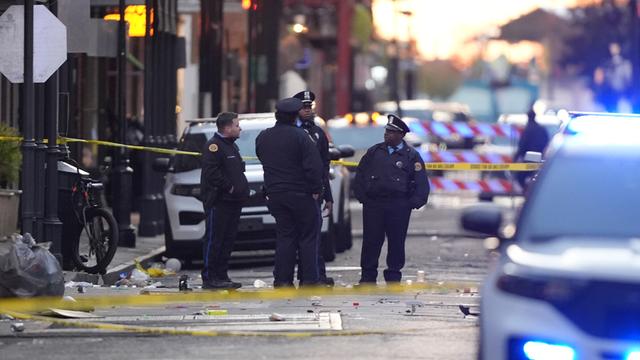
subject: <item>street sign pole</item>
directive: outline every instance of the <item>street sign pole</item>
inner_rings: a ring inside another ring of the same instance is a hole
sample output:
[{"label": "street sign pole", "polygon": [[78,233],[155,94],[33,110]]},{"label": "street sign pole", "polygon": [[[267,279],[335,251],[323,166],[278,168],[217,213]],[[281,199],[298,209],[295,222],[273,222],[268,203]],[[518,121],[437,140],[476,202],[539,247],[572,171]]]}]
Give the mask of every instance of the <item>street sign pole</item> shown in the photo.
[{"label": "street sign pole", "polygon": [[[60,150],[56,141],[48,141],[46,151],[46,186],[48,190],[46,193],[44,227],[45,241],[51,242],[50,252],[62,263],[62,246],[61,242],[62,224],[58,216],[58,180],[57,163],[60,157]],[[45,83],[45,130],[47,139],[57,139],[58,134],[59,112],[59,81],[58,70]],[[52,4],[50,10],[57,16],[57,4]]]},{"label": "street sign pole", "polygon": [[34,26],[33,17],[34,11],[33,0],[25,0],[24,9],[24,73],[23,96],[22,121],[22,131],[23,137],[22,146],[23,152],[22,175],[21,183],[23,192],[21,202],[22,213],[21,217],[22,233],[32,233],[35,229],[35,214],[34,210],[35,192],[35,156],[36,146],[34,136],[35,132],[34,111],[34,92],[33,69],[33,50],[34,38],[33,30]]}]

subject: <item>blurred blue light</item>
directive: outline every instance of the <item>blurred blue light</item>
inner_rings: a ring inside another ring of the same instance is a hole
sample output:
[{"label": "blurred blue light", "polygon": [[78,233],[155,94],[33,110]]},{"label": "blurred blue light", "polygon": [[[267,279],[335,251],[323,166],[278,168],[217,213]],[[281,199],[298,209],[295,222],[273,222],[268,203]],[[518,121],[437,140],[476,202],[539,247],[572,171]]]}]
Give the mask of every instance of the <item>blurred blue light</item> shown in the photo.
[{"label": "blurred blue light", "polygon": [[625,360],[640,360],[640,351],[632,351],[626,354]]},{"label": "blurred blue light", "polygon": [[539,341],[527,341],[523,346],[523,350],[526,357],[531,360],[575,360],[575,350],[571,347],[567,345],[555,344],[551,344]]},{"label": "blurred blue light", "polygon": [[638,136],[640,133],[640,119],[636,118],[628,118],[617,116],[606,117],[598,116],[581,116],[570,121],[567,126],[568,132],[572,134],[589,135],[596,135],[601,138],[606,138],[610,140],[615,140],[621,137],[632,136]]}]

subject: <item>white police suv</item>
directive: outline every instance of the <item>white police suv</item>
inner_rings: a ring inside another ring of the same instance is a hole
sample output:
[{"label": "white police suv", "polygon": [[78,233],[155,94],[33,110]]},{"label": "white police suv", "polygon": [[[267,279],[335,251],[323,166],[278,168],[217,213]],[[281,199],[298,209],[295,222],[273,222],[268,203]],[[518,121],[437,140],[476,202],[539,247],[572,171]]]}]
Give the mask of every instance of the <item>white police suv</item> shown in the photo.
[{"label": "white police suv", "polygon": [[640,116],[614,116],[607,114],[572,114],[564,133],[553,140],[543,166],[527,200],[520,211],[513,234],[509,239],[500,234],[502,215],[499,209],[483,205],[464,210],[461,223],[465,229],[501,237],[500,257],[483,285],[481,305],[479,358],[489,360],[512,359],[611,359],[632,360],[640,357]]},{"label": "white police suv", "polygon": [[[199,157],[187,155],[176,155],[168,162],[160,160],[153,165],[156,170],[166,171],[164,194],[166,203],[165,240],[167,254],[188,261],[202,257],[202,240],[205,235],[205,217],[202,203],[197,198],[200,191],[200,180],[201,166]],[[243,206],[234,251],[275,250],[275,220],[268,211],[263,192],[263,170],[255,154],[255,139],[261,131],[276,124],[273,112],[262,114],[241,114],[239,117],[242,130],[240,138],[236,142],[246,163],[245,174],[249,182],[250,194],[248,202]],[[334,205],[331,217],[325,217],[322,228],[322,251],[326,261],[334,260],[336,251],[343,251],[351,247],[351,219],[349,207],[349,184],[347,171],[341,166],[331,166],[331,189],[334,199]],[[178,150],[200,152],[207,140],[211,138],[216,131],[215,118],[188,120],[189,125],[185,130],[178,144]],[[342,151],[332,148],[332,155],[335,159],[354,155],[352,150],[345,146]]]}]

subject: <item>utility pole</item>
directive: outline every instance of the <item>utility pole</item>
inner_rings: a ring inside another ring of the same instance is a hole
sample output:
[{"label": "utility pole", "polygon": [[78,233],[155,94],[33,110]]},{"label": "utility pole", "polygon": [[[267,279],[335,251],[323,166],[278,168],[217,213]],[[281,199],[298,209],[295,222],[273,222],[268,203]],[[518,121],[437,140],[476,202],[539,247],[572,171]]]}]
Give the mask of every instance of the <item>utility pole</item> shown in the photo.
[{"label": "utility pole", "polygon": [[[118,148],[115,152],[115,166],[112,173],[113,212],[119,228],[119,246],[128,247],[135,247],[136,241],[134,229],[131,225],[130,220],[132,204],[132,180],[133,170],[129,165],[128,152],[123,148]],[[119,128],[118,139],[120,143],[126,143],[127,120],[126,115],[126,39],[125,8],[125,0],[119,0],[119,13],[120,17],[118,27],[117,88],[117,111]]]}]

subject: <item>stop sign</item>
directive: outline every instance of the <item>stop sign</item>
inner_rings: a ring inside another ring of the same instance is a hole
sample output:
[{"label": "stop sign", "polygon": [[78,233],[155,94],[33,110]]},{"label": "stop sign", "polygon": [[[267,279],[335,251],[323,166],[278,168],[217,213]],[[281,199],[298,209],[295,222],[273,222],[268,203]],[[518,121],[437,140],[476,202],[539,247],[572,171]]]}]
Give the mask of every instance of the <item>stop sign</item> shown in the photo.
[{"label": "stop sign", "polygon": [[[44,5],[35,5],[34,10],[33,78],[35,83],[43,83],[67,60],[67,36],[65,27]],[[22,83],[24,79],[24,5],[12,5],[0,17],[0,48],[2,52],[0,56],[0,71],[11,83]]]}]

